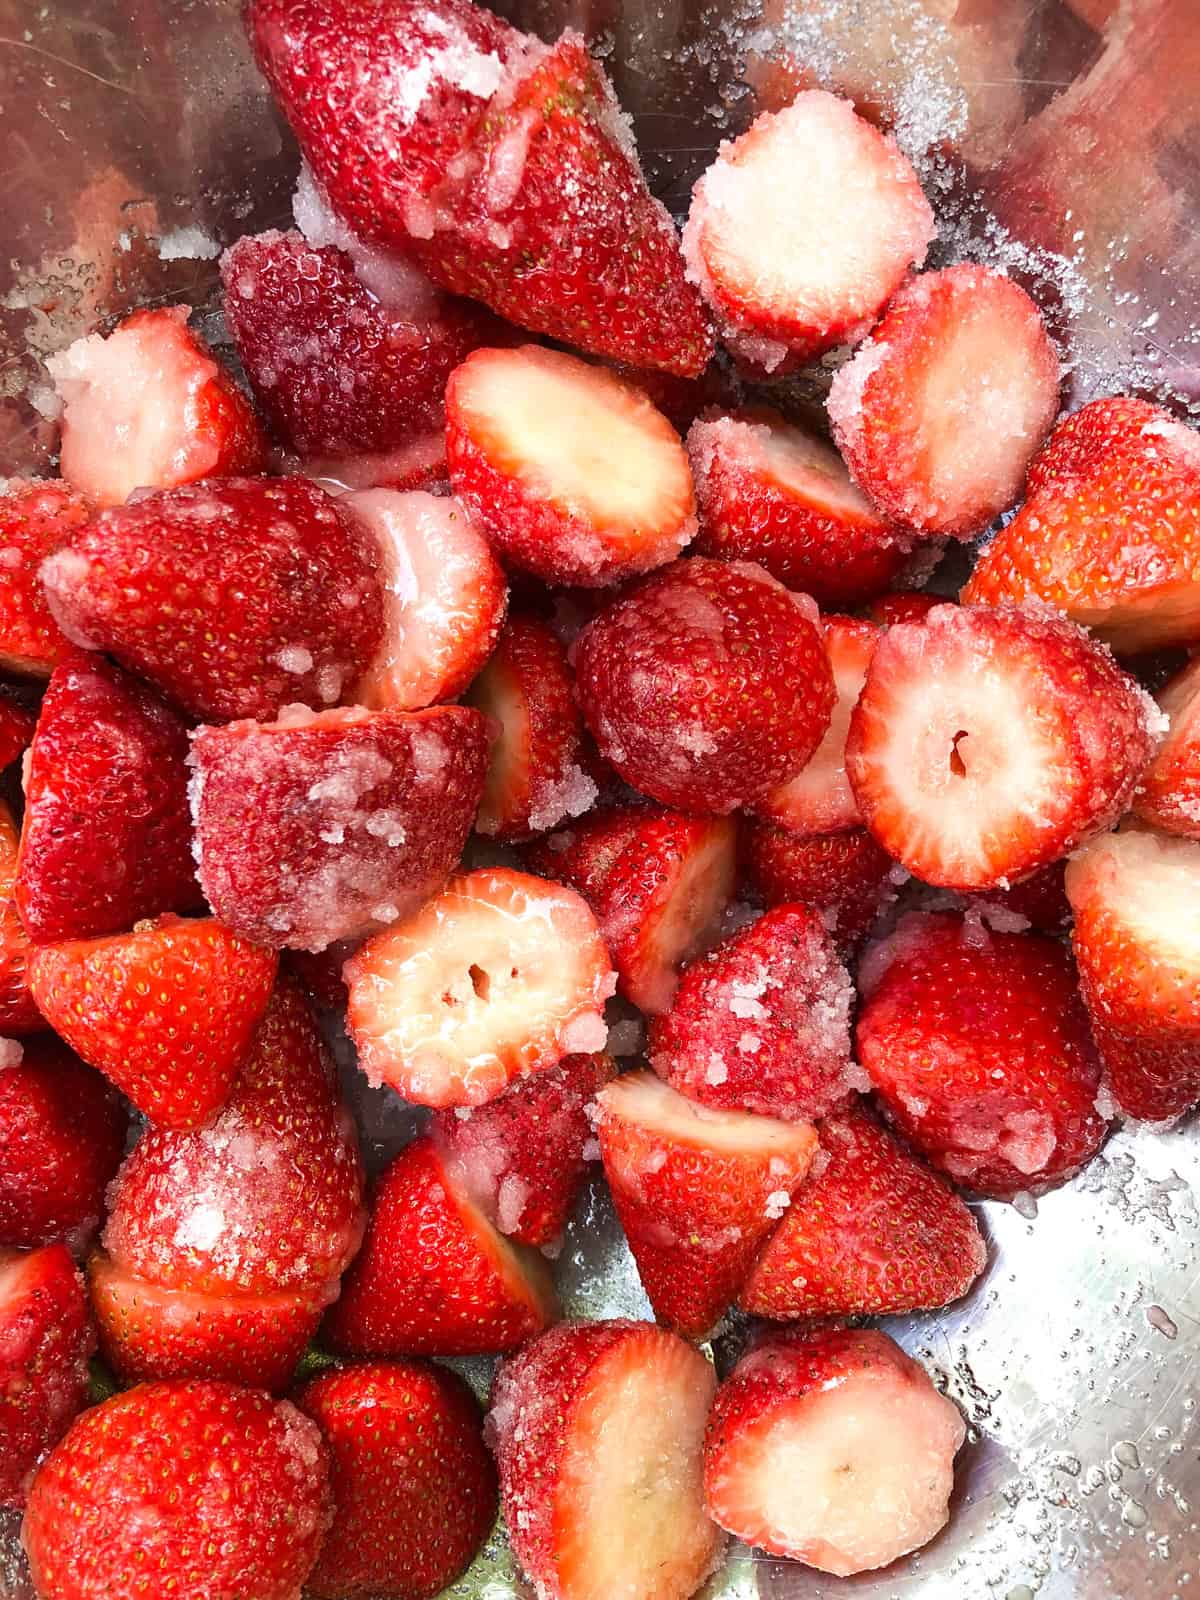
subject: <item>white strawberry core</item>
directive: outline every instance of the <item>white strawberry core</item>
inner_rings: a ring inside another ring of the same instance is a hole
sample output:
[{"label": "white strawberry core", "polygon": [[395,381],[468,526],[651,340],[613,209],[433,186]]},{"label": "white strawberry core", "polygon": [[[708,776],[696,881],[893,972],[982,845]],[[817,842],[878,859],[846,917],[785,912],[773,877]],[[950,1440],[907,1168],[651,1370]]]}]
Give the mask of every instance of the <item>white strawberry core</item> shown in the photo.
[{"label": "white strawberry core", "polygon": [[758,1157],[780,1155],[793,1162],[798,1155],[807,1155],[813,1144],[812,1126],[804,1122],[785,1122],[766,1116],[712,1109],[680,1094],[652,1072],[628,1073],[608,1085],[598,1097],[603,1114],[656,1134],[665,1142],[690,1144],[699,1149]]}]

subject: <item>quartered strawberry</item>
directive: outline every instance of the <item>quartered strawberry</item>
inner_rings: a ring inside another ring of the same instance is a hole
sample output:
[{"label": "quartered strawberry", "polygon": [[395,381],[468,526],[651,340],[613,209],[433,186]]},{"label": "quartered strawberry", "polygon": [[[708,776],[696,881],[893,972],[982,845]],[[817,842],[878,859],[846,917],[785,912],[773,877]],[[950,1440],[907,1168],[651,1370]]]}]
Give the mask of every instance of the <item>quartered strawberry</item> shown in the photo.
[{"label": "quartered strawberry", "polygon": [[896,623],[920,622],[935,607],[948,603],[944,597],[924,592],[901,590],[881,595],[870,601],[864,609],[866,618],[880,626],[886,627]]},{"label": "quartered strawberry", "polygon": [[481,670],[496,645],[507,607],[508,591],[504,574],[486,540],[459,501],[420,490],[408,492],[380,487],[349,494],[341,504],[371,530],[378,544],[384,608],[382,639],[375,655],[347,697],[373,709],[415,710],[459,696]]},{"label": "quartered strawberry", "polygon": [[673,563],[615,600],[581,634],[575,650],[580,705],[602,755],[630,785],[655,799],[685,811],[724,813],[756,800],[799,772],[826,734],[834,701],[832,675],[820,636],[816,608],[807,597],[794,595],[756,565],[699,558]]},{"label": "quartered strawberry", "polygon": [[49,1024],[85,1061],[103,1071],[153,1123],[166,1128],[189,1129],[201,1126],[226,1102],[236,1071],[270,999],[278,961],[276,954],[250,944],[213,919],[182,920],[170,914],[136,926],[132,933],[34,947],[28,977],[36,1003]]},{"label": "quartered strawberry", "polygon": [[184,710],[210,720],[271,716],[285,704],[333,705],[370,661],[381,640],[382,598],[371,537],[318,486],[305,478],[224,478],[156,493],[102,513],[69,546],[43,564],[42,575],[55,616],[66,631],[145,677]]},{"label": "quartered strawberry", "polygon": [[23,752],[31,742],[36,724],[36,715],[19,702],[10,694],[0,689],[0,769],[10,766]]},{"label": "quartered strawberry", "polygon": [[14,894],[21,922],[34,942],[91,937],[126,930],[140,919],[199,906],[187,802],[187,726],[150,688],[94,653],[74,651],[55,669],[43,701],[25,776],[25,809]]},{"label": "quartered strawberry", "polygon": [[967,1431],[955,1404],[935,1389],[926,1372],[883,1333],[870,1329],[832,1329],[803,1334],[773,1333],[748,1353],[718,1390],[705,1437],[704,1476],[707,1509],[719,1525],[752,1546],[838,1576],[874,1571],[927,1544],[947,1522],[954,1477],[953,1461]]},{"label": "quartered strawberry", "polygon": [[986,1247],[972,1214],[950,1186],[868,1115],[855,1110],[825,1119],[819,1129],[821,1145],[809,1173],[744,1284],[737,1303],[751,1315],[785,1321],[830,1316],[886,1315],[940,1307],[964,1296],[986,1264]]},{"label": "quartered strawberry", "polygon": [[1030,470],[1027,499],[1020,511],[986,548],[961,596],[971,604],[1001,604],[1039,598],[1092,630],[1119,652],[1133,653],[1200,641],[1200,435],[1162,409],[1139,399],[1117,396],[1092,402],[1060,423]]},{"label": "quartered strawberry", "polygon": [[453,1372],[417,1361],[370,1362],[319,1374],[296,1394],[296,1404],[319,1424],[331,1454],[334,1519],[305,1592],[318,1600],[343,1600],[385,1594],[395,1600],[430,1600],[462,1574],[490,1532],[497,1510],[496,1470],[483,1441],[481,1408],[465,1382]]},{"label": "quartered strawberry", "polygon": [[11,672],[45,677],[72,648],[51,614],[38,574],[43,560],[70,542],[91,515],[90,503],[70,485],[50,480],[10,478],[0,481],[0,667]]},{"label": "quartered strawberry", "polygon": [[30,1495],[23,1534],[37,1591],[48,1600],[139,1600],[148,1593],[171,1594],[179,1600],[207,1600],[236,1595],[245,1600],[293,1600],[314,1564],[332,1516],[328,1452],[317,1425],[290,1404],[223,1382],[182,1381],[147,1384],[117,1395],[80,1417],[40,1471]]},{"label": "quartered strawberry", "polygon": [[518,1561],[543,1600],[689,1600],[717,1564],[723,1540],[704,1511],[701,1456],[705,1419],[717,1383],[712,1368],[702,1355],[672,1333],[644,1322],[619,1319],[558,1325],[499,1367],[484,1432],[497,1459],[505,1520]]},{"label": "quartered strawberry", "polygon": [[460,858],[482,792],[488,740],[484,718],[469,707],[439,707],[420,712],[372,712],[356,707],[315,713],[291,707],[275,722],[244,721],[197,730],[191,747],[195,772],[192,800],[200,881],[215,912],[231,929],[261,944],[319,950],[339,940],[360,938],[410,915],[442,887]]},{"label": "quartered strawberry", "polygon": [[99,506],[119,506],[137,489],[168,489],[203,478],[255,473],[265,465],[265,440],[249,402],[188,324],[189,305],[137,310],[106,336],[92,333],[47,359],[47,368],[63,403],[61,472],[71,485]]},{"label": "quartered strawberry", "polygon": [[8,806],[0,800],[0,1036],[11,1037],[40,1031],[47,1025],[29,990],[28,965],[31,944],[17,911],[14,895],[19,849],[18,829]]},{"label": "quartered strawberry", "polygon": [[871,927],[886,901],[896,893],[891,878],[894,862],[865,829],[853,828],[833,833],[803,836],[753,818],[742,818],[738,825],[738,856],[740,872],[749,891],[769,907],[797,902],[817,909],[840,951],[851,953]]},{"label": "quartered strawberry", "polygon": [[718,158],[696,184],[683,242],[690,273],[719,317],[725,344],[768,375],[779,375],[800,360],[862,337],[912,265],[919,265],[935,232],[933,214],[910,164],[892,139],[856,115],[850,102],[821,91],[807,91],[782,111],[760,115],[745,134],[721,146]]},{"label": "quartered strawberry", "polygon": [[436,1112],[432,1121],[433,1139],[442,1157],[491,1223],[517,1242],[536,1247],[552,1246],[560,1239],[581,1190],[591,1160],[599,1159],[590,1117],[597,1092],[616,1075],[616,1064],[606,1053],[568,1055],[557,1066],[516,1083],[487,1105]]},{"label": "quartered strawberry", "polygon": [[438,284],[486,304],[515,323],[595,353],[694,377],[707,367],[713,339],[699,297],[687,279],[674,223],[646,188],[629,131],[607,79],[574,32],[548,47],[465,0],[390,0],[366,13],[337,0],[255,0],[248,10],[248,27],[259,61],[333,210],[364,240],[408,251]]},{"label": "quartered strawberry", "polygon": [[457,876],[418,912],[371,939],[345,965],[349,993],[348,1024],[357,1046],[360,1066],[371,1082],[385,1082],[407,1100],[436,1107],[481,1105],[499,1096],[512,1081],[552,1067],[565,1055],[602,1049],[607,1036],[602,1010],[616,983],[595,919],[584,900],[567,886],[507,869],[483,869]]},{"label": "quartered strawberry", "polygon": [[856,1030],[857,1053],[894,1123],[931,1163],[974,1192],[1006,1199],[1021,1191],[1037,1193],[1063,1182],[1095,1155],[1108,1129],[1096,1103],[1100,1072],[1070,955],[1058,941],[1036,935],[991,931],[980,922],[951,915],[906,915],[893,934],[869,954],[859,977],[863,999]]},{"label": "quartered strawberry", "polygon": [[605,1174],[640,1277],[658,1319],[690,1339],[707,1337],[740,1292],[757,1254],[808,1171],[818,1141],[811,1124],[709,1108],[677,1092],[650,1072],[633,1072],[623,1075],[600,1092],[597,1128]]},{"label": "quartered strawberry", "polygon": [[1058,617],[1004,608],[944,606],[931,611],[923,622],[892,625],[878,643],[851,723],[846,755],[847,772],[865,822],[880,844],[914,876],[941,887],[972,890],[1005,886],[1068,853],[1115,822],[1126,808],[1153,748],[1144,693],[1083,630]]},{"label": "quartered strawberry", "polygon": [[85,1398],[88,1381],[87,1360],[95,1344],[82,1279],[64,1244],[53,1244],[26,1254],[0,1250],[0,1506],[22,1507],[37,1466],[66,1430]]},{"label": "quartered strawberry", "polygon": [[1132,809],[1143,821],[1170,833],[1200,839],[1200,658],[1196,659],[1171,679],[1155,697],[1169,725],[1151,764],[1144,771],[1133,800]]},{"label": "quartered strawberry", "polygon": [[871,337],[835,376],[827,402],[835,440],[860,488],[889,521],[924,535],[966,538],[976,534],[1017,500],[1028,465],[1048,433],[1059,406],[1060,363],[1035,305],[1017,284],[999,271],[966,263],[916,277],[897,293]]},{"label": "quartered strawberry", "polygon": [[506,560],[552,584],[605,586],[667,564],[689,543],[696,531],[695,502],[687,455],[674,428],[638,386],[573,355],[528,345],[517,349],[478,350],[453,373],[446,387],[448,469],[455,494],[470,508]]},{"label": "quartered strawberry", "polygon": [[488,1353],[515,1348],[554,1321],[558,1310],[548,1272],[539,1255],[505,1239],[486,1219],[427,1135],[407,1146],[377,1181],[372,1199],[370,1220],[362,1250],[346,1275],[340,1297],[327,1317],[325,1333],[336,1350],[360,1356],[413,1354],[453,1356]]}]

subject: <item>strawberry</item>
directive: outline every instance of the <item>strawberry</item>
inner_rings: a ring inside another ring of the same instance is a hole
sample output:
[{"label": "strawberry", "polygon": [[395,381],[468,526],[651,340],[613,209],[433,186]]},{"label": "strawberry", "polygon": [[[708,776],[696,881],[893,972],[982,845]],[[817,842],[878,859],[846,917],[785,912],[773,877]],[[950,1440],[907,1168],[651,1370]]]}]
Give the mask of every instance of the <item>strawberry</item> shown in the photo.
[{"label": "strawberry", "polygon": [[1145,822],[1173,834],[1200,839],[1200,658],[1196,658],[1161,689],[1156,698],[1169,727],[1135,794],[1132,810]]},{"label": "strawberry", "polygon": [[327,1317],[326,1334],[335,1349],[355,1355],[471,1355],[515,1348],[557,1318],[557,1308],[548,1273],[539,1255],[505,1239],[484,1217],[427,1135],[408,1145],[377,1180],[364,1247],[346,1275],[340,1297]]},{"label": "strawberry", "polygon": [[948,1184],[867,1115],[856,1110],[826,1119],[819,1128],[821,1144],[806,1182],[800,1188],[742,1288],[738,1304],[752,1315],[783,1320],[830,1316],[884,1315],[941,1307],[963,1296],[986,1265],[986,1247],[972,1214]]},{"label": "strawberry", "polygon": [[192,745],[196,775],[192,796],[201,884],[215,912],[230,928],[259,943],[320,950],[337,941],[362,937],[412,914],[443,885],[459,859],[482,791],[487,753],[487,727],[480,713],[463,707],[442,707],[420,712],[370,712],[359,707],[315,713],[292,707],[275,723],[242,722],[197,730]]},{"label": "strawberry", "polygon": [[688,1338],[706,1338],[741,1290],[757,1254],[807,1173],[818,1140],[811,1124],[713,1109],[694,1102],[646,1071],[623,1075],[599,1093],[598,1133],[604,1169],[619,1218],[657,1319]]},{"label": "strawberry", "polygon": [[716,162],[697,181],[682,244],[691,274],[718,315],[726,345],[771,377],[840,343],[854,343],[864,335],[911,266],[920,264],[935,233],[934,219],[912,167],[893,140],[856,115],[850,103],[825,92],[808,91],[778,113],[762,113],[742,136],[721,146]]},{"label": "strawberry", "polygon": [[70,542],[92,513],[88,501],[66,483],[33,479],[8,478],[0,483],[0,667],[11,672],[45,677],[72,648],[51,614],[38,573],[43,560]]},{"label": "strawberry", "polygon": [[491,1530],[497,1507],[496,1469],[483,1443],[480,1408],[466,1383],[453,1372],[415,1361],[369,1363],[321,1373],[297,1393],[297,1405],[320,1425],[332,1458],[333,1523],[305,1591],[317,1600],[344,1600],[384,1593],[396,1600],[429,1600],[462,1574]]},{"label": "strawberry", "polygon": [[153,493],[99,515],[71,544],[43,564],[42,575],[54,613],[68,633],[112,654],[125,666],[145,677],[184,710],[209,720],[270,716],[287,703],[331,705],[369,662],[381,639],[382,603],[375,551],[367,534],[316,485],[303,478],[229,478]]},{"label": "strawberry", "polygon": [[19,849],[18,829],[9,807],[0,800],[0,1036],[22,1035],[40,1031],[47,1025],[30,992],[27,970],[31,945],[16,908],[14,895]]},{"label": "strawberry", "polygon": [[377,651],[348,698],[373,709],[415,710],[459,696],[482,669],[495,647],[506,612],[508,592],[504,574],[486,541],[458,500],[422,492],[373,489],[349,494],[341,503],[374,533],[379,547],[384,600],[383,636]]},{"label": "strawberry", "polygon": [[[986,919],[990,919],[993,926],[1006,931],[1025,931],[1026,924],[1038,932],[1061,933],[1072,917],[1065,890],[1065,862],[1057,861],[1039,869],[1029,877],[1006,888],[989,889],[978,894],[964,897],[967,903],[980,906]],[[1005,913],[1013,926],[1005,930],[1003,920]]]},{"label": "strawberry", "polygon": [[484,1432],[497,1458],[505,1518],[514,1553],[542,1600],[689,1600],[719,1561],[722,1539],[704,1513],[701,1457],[704,1423],[717,1382],[708,1361],[676,1335],[647,1323],[618,1319],[558,1325],[499,1367]]},{"label": "strawberry", "polygon": [[320,1007],[345,1011],[348,995],[342,972],[344,962],[357,946],[356,941],[341,941],[320,952],[288,951],[283,955],[288,968],[294,973],[309,996]]},{"label": "strawberry", "polygon": [[445,449],[445,430],[443,424],[435,431],[419,434],[394,450],[348,457],[311,457],[303,463],[304,473],[336,496],[347,492],[386,488],[402,492],[421,490],[439,496],[449,496]]},{"label": "strawberry", "polygon": [[884,628],[895,623],[920,622],[935,607],[948,603],[943,597],[929,593],[907,590],[900,590],[881,595],[872,600],[864,609],[866,618]]},{"label": "strawberry", "polygon": [[386,1082],[407,1100],[436,1107],[481,1105],[497,1097],[513,1080],[553,1067],[564,1055],[601,1049],[607,1038],[602,1009],[616,984],[595,920],[583,899],[568,887],[511,870],[486,868],[456,877],[418,912],[368,941],[344,966],[349,991],[348,1024],[358,1049],[360,1066],[371,1082]]},{"label": "strawberry", "polygon": [[184,723],[152,690],[96,654],[75,650],[55,668],[41,708],[25,777],[25,812],[14,893],[21,922],[34,942],[92,937],[125,930],[141,919],[200,905],[187,806],[187,735]]},{"label": "strawberry", "polygon": [[1027,502],[985,550],[961,595],[965,602],[991,605],[1040,598],[1092,630],[1119,652],[1132,653],[1200,641],[1200,436],[1160,408],[1141,400],[1118,396],[1092,402],[1060,423],[1030,470]]},{"label": "strawberry", "polygon": [[452,487],[508,561],[549,583],[604,586],[664,565],[690,542],[696,530],[694,491],[687,456],[676,431],[640,387],[573,355],[529,345],[520,348],[476,351],[451,376],[446,388],[447,460]]},{"label": "strawberry", "polygon": [[748,890],[769,907],[797,901],[817,909],[841,952],[851,953],[863,939],[887,900],[896,894],[890,878],[894,863],[865,829],[849,829],[835,833],[801,836],[753,818],[739,821],[738,847],[739,865]]},{"label": "strawberry", "polygon": [[1059,404],[1060,364],[1036,306],[1019,286],[998,271],[966,263],[916,277],[897,293],[871,337],[834,377],[827,403],[835,440],[855,480],[884,518],[922,535],[967,538],[982,530],[1018,498],[1027,467],[1052,425]]},{"label": "strawberry", "polygon": [[735,403],[740,391],[738,381],[717,361],[713,361],[698,377],[684,377],[673,373],[617,362],[611,364],[614,371],[625,381],[638,387],[681,435],[685,435],[693,422],[708,408]]},{"label": "strawberry", "polygon": [[1101,1075],[1070,956],[1058,941],[1035,935],[990,931],[980,923],[948,914],[905,916],[893,934],[869,955],[858,980],[863,998],[856,1032],[857,1052],[893,1122],[931,1163],[977,1193],[1007,1200],[1020,1191],[1041,1192],[1065,1181],[1094,1156],[1108,1129],[1095,1103]]},{"label": "strawberry", "polygon": [[115,1094],[100,1075],[81,1063],[56,1037],[44,1035],[19,1043],[4,1041],[4,1065],[0,1072],[0,1246],[32,1246],[94,1229],[104,1209],[106,1187],[118,1168],[124,1148],[126,1116]]},{"label": "strawberry", "polygon": [[821,641],[815,607],[807,598],[793,595],[758,566],[699,558],[673,564],[615,600],[581,635],[575,648],[579,703],[601,753],[629,784],[655,799],[685,811],[725,813],[754,801],[797,774],[815,751],[827,729],[835,697],[831,671]]},{"label": "strawberry", "polygon": [[955,1456],[967,1432],[956,1405],[935,1389],[926,1372],[883,1333],[868,1329],[826,1329],[807,1334],[773,1333],[745,1355],[717,1393],[705,1436],[704,1477],[707,1508],[718,1524],[753,1546],[841,1577],[876,1570],[927,1544],[947,1522]]},{"label": "strawberry", "polygon": [[681,964],[695,955],[714,931],[735,887],[735,830],[729,819],[686,816],[657,807],[627,807],[599,810],[549,836],[525,852],[527,861],[539,871],[573,886],[586,899],[599,921],[601,936],[617,971],[619,992],[642,1010],[653,1015],[670,1005]]},{"label": "strawberry", "polygon": [[131,933],[36,947],[30,959],[29,982],[35,1001],[48,1022],[83,1059],[104,1072],[150,1120],[166,1128],[191,1129],[207,1123],[227,1099],[237,1067],[268,1004],[278,963],[276,954],[253,946],[213,919],[184,920],[168,915],[139,925]]},{"label": "strawberry", "polygon": [[202,478],[257,473],[264,466],[265,440],[250,404],[188,324],[191,306],[180,305],[135,311],[106,336],[93,333],[47,359],[46,366],[63,403],[61,473],[71,485],[99,506],[121,506],[137,488],[170,489]]},{"label": "strawberry", "polygon": [[64,1244],[53,1244],[26,1254],[0,1250],[0,1506],[21,1507],[38,1464],[61,1437],[85,1399],[88,1381],[87,1360],[95,1344],[82,1279]]},{"label": "strawberry", "polygon": [[331,1518],[328,1452],[317,1425],[290,1404],[223,1382],[180,1381],[147,1384],[113,1397],[80,1417],[43,1467],[30,1494],[23,1534],[36,1589],[47,1600],[138,1600],[151,1592],[184,1600],[293,1600],[313,1566]]},{"label": "strawberry", "polygon": [[0,686],[0,769],[8,767],[21,755],[31,742],[36,724],[36,715]]},{"label": "strawberry", "polygon": [[875,511],[852,481],[836,451],[764,406],[730,414],[710,413],[693,423],[686,440],[695,478],[701,528],[694,547],[702,555],[757,562],[788,587],[811,595],[822,608],[856,604],[895,580],[908,563],[908,545]]},{"label": "strawberry", "polygon": [[439,285],[478,300],[522,326],[602,355],[693,376],[707,367],[713,340],[698,296],[687,280],[674,224],[646,187],[627,126],[605,75],[572,31],[549,48],[465,0],[387,0],[366,13],[339,0],[332,10],[321,0],[252,0],[246,20],[258,59],[334,212],[364,240],[409,252]]},{"label": "strawberry", "polygon": [[864,820],[880,844],[912,874],[936,886],[973,890],[1005,886],[1068,853],[1115,822],[1125,809],[1153,749],[1144,693],[1081,628],[1051,615],[1021,613],[1020,609],[946,606],[931,611],[923,622],[892,625],[877,645],[859,702],[852,716],[846,752],[846,768]]},{"label": "strawberry", "polygon": [[442,1159],[494,1227],[518,1242],[535,1247],[553,1246],[560,1240],[584,1181],[589,1161],[599,1157],[589,1117],[597,1091],[617,1074],[612,1057],[598,1053],[567,1056],[555,1067],[517,1083],[488,1105],[435,1112],[431,1131]]}]

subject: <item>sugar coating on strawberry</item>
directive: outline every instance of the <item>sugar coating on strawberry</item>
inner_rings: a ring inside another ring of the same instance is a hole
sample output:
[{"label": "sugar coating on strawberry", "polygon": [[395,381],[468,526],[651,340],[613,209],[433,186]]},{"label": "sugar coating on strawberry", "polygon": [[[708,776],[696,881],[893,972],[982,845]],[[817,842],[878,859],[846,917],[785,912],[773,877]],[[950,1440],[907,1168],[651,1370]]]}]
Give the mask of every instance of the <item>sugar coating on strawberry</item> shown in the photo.
[{"label": "sugar coating on strawberry", "polygon": [[1166,832],[1200,839],[1200,660],[1194,660],[1162,688],[1155,698],[1169,724],[1158,750],[1142,776],[1134,796],[1132,809],[1143,821]]},{"label": "sugar coating on strawberry", "polygon": [[62,403],[61,474],[71,485],[99,506],[120,506],[137,489],[167,489],[208,477],[248,474],[263,469],[266,444],[250,403],[188,325],[189,305],[135,311],[106,336],[93,333],[47,359],[46,365]]},{"label": "sugar coating on strawberry", "polygon": [[872,336],[835,376],[827,402],[835,440],[859,486],[887,519],[921,534],[966,538],[978,532],[1017,500],[1028,465],[1045,438],[1059,406],[1059,361],[1035,305],[1020,287],[999,271],[967,263],[917,276],[897,293]]},{"label": "sugar coating on strawberry", "polygon": [[484,718],[468,707],[439,707],[420,712],[372,712],[356,707],[317,713],[296,706],[271,723],[245,721],[197,730],[192,741],[193,782],[191,793],[200,880],[211,905],[226,925],[260,944],[318,951],[339,940],[363,937],[407,918],[442,887],[460,857],[482,790],[488,742]]},{"label": "sugar coating on strawberry", "polygon": [[314,1564],[332,1516],[328,1451],[316,1424],[290,1404],[228,1383],[180,1381],[148,1384],[117,1395],[81,1416],[41,1470],[31,1491],[23,1534],[37,1592],[47,1600],[138,1600],[150,1584],[183,1600],[206,1600],[233,1595],[255,1600],[293,1600]]},{"label": "sugar coating on strawberry", "polygon": [[722,814],[753,801],[799,773],[826,733],[835,698],[831,670],[822,644],[815,607],[807,597],[793,595],[757,565],[698,558],[672,564],[613,602],[581,635],[576,647],[577,684],[582,711],[602,754],[629,784],[669,807]]},{"label": "sugar coating on strawberry", "polygon": [[14,893],[19,852],[18,827],[8,806],[0,800],[0,1036],[10,1038],[40,1031],[45,1027],[45,1020],[30,991],[28,977],[28,964],[31,944],[16,908]]},{"label": "sugar coating on strawberry", "polygon": [[823,91],[806,91],[780,112],[761,114],[744,135],[721,145],[717,160],[697,182],[682,242],[690,274],[718,315],[726,344],[769,374],[780,374],[792,360],[813,357],[837,344],[860,340],[912,265],[920,265],[935,231],[933,215],[911,166],[892,139],[855,114],[851,103]]},{"label": "sugar coating on strawberry", "polygon": [[92,514],[91,504],[70,485],[55,481],[11,477],[0,481],[0,665],[7,671],[45,677],[72,648],[51,614],[38,573],[43,561],[70,541]]},{"label": "sugar coating on strawberry", "polygon": [[749,816],[738,821],[738,861],[742,877],[751,894],[769,907],[795,902],[811,906],[819,912],[839,951],[851,952],[864,937],[895,890],[891,875],[896,865],[865,828],[853,828],[826,834],[801,835]]},{"label": "sugar coating on strawberry", "polygon": [[850,727],[846,756],[847,774],[866,823],[880,844],[912,874],[932,885],[969,890],[1004,887],[1059,858],[1111,826],[1124,811],[1153,750],[1152,701],[1081,628],[1045,611],[944,605],[930,612],[923,622],[890,626],[876,647]]},{"label": "sugar coating on strawberry", "polygon": [[185,710],[203,718],[269,717],[287,703],[332,706],[367,665],[381,640],[382,610],[377,554],[365,532],[317,485],[304,478],[225,478],[151,494],[101,514],[65,549],[44,562],[41,572],[53,613],[68,636],[94,650],[106,650]]}]

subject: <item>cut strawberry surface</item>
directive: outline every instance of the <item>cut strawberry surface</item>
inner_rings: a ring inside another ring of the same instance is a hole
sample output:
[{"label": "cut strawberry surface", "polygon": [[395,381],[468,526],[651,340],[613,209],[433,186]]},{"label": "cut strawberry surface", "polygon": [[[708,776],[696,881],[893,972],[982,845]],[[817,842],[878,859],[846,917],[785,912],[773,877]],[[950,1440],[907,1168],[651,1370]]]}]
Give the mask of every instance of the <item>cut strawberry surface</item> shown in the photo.
[{"label": "cut strawberry surface", "polygon": [[52,615],[38,573],[43,560],[70,542],[92,513],[90,503],[67,484],[46,480],[11,478],[0,481],[0,594],[0,664],[6,671],[44,677],[73,649]]},{"label": "cut strawberry surface", "polygon": [[929,884],[966,890],[1002,887],[1050,863],[1111,826],[1125,810],[1153,748],[1144,694],[1082,630],[1058,618],[1016,610],[947,606],[931,611],[923,623],[892,625],[876,647],[847,738],[847,771],[864,819],[879,843],[911,873]]},{"label": "cut strawberry surface", "polygon": [[689,1338],[706,1338],[741,1290],[757,1254],[808,1171],[818,1140],[811,1124],[713,1109],[685,1097],[649,1072],[624,1074],[599,1093],[598,1133],[603,1163],[617,1212],[657,1319]]},{"label": "cut strawberry surface", "polygon": [[1200,658],[1191,662],[1157,694],[1157,701],[1168,722],[1168,729],[1135,794],[1132,809],[1145,822],[1170,833],[1200,840]]},{"label": "cut strawberry surface", "polygon": [[838,948],[845,953],[855,949],[895,890],[891,876],[895,864],[866,829],[856,828],[829,834],[799,835],[766,822],[744,817],[739,823],[738,844],[739,866],[748,890],[769,907],[790,903],[807,904],[819,911]]},{"label": "cut strawberry surface", "polygon": [[562,1323],[500,1367],[485,1430],[498,1462],[505,1519],[517,1559],[544,1600],[689,1600],[716,1564],[723,1540],[703,1511],[702,1434],[716,1379],[706,1359],[671,1332],[647,1324],[620,1319],[588,1324]]},{"label": "cut strawberry surface", "polygon": [[31,944],[16,908],[14,895],[19,849],[19,833],[9,807],[0,800],[0,1036],[11,1037],[40,1032],[47,1024],[33,997],[29,986],[28,967]]},{"label": "cut strawberry surface", "polygon": [[455,492],[476,516],[506,560],[552,584],[608,585],[666,564],[688,544],[696,531],[695,504],[687,456],[674,428],[641,390],[612,372],[565,353],[525,346],[476,352],[455,371],[446,387],[448,468]]},{"label": "cut strawberry surface", "polygon": [[497,1097],[513,1080],[552,1067],[563,1055],[602,1049],[607,1036],[602,1007],[616,984],[593,914],[580,896],[564,885],[505,869],[482,869],[456,877],[415,915],[368,941],[345,965],[349,994],[348,1024],[358,1048],[360,1065],[370,1080],[386,1082],[407,1100],[431,1106],[480,1105]]}]

